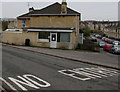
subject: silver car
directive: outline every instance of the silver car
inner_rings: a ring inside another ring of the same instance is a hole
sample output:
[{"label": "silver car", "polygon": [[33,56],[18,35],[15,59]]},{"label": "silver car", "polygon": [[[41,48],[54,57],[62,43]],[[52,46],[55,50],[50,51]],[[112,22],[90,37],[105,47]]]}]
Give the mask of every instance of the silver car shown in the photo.
[{"label": "silver car", "polygon": [[119,45],[120,43],[119,41],[114,41],[113,44],[115,45]]},{"label": "silver car", "polygon": [[120,45],[115,45],[111,47],[110,52],[116,54],[120,54]]},{"label": "silver car", "polygon": [[100,41],[98,44],[100,47],[104,47],[106,44],[104,41]]}]

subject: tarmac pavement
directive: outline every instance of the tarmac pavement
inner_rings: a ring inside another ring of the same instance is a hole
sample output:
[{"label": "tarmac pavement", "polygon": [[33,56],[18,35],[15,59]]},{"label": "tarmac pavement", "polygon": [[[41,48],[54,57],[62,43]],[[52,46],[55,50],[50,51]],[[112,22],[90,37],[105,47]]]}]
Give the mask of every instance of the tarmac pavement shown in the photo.
[{"label": "tarmac pavement", "polygon": [[[19,46],[9,45],[10,46],[20,49],[28,50],[34,52],[36,52],[48,55],[62,58],[76,61],[90,64],[102,66],[115,69],[120,69],[119,67],[119,63],[118,62],[120,58],[119,55],[116,55],[104,52],[105,53],[101,52],[103,53],[95,52],[80,51],[70,50],[63,50],[57,49],[43,48],[35,47]],[[9,44],[2,44],[4,45],[8,45]]]}]

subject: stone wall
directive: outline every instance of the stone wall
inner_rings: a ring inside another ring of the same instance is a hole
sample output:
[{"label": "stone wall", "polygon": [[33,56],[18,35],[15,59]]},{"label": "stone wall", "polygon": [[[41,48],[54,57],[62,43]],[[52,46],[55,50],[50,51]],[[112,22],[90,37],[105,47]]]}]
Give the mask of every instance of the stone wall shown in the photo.
[{"label": "stone wall", "polygon": [[[4,31],[2,35],[3,35],[2,43],[3,41],[3,43],[7,43],[17,45],[25,45],[26,38],[27,39],[31,40],[30,41],[30,46],[47,47],[49,48],[50,46],[50,42],[40,42],[38,39],[38,34],[40,33],[36,32],[23,32],[25,31],[21,32],[8,32]],[[76,48],[75,44],[76,46],[75,41],[74,37],[75,33],[75,32],[71,32],[73,33],[70,33],[70,42],[57,42],[57,48],[66,49],[75,49]]]}]

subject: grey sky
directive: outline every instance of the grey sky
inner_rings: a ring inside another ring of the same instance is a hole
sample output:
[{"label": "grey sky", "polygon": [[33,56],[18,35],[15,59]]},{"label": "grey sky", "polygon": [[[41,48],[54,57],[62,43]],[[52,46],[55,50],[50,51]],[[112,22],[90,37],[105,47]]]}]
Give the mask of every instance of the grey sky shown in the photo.
[{"label": "grey sky", "polygon": [[[118,20],[118,3],[116,2],[68,2],[68,7],[69,7],[81,13],[82,15],[82,20]],[[28,12],[28,5],[27,7],[28,3],[26,2],[5,2],[3,3],[2,1],[2,17],[0,14],[0,17],[14,18],[18,16],[27,12]],[[30,7],[34,7],[36,9],[40,9],[54,3],[55,2],[31,2],[30,5]]]}]

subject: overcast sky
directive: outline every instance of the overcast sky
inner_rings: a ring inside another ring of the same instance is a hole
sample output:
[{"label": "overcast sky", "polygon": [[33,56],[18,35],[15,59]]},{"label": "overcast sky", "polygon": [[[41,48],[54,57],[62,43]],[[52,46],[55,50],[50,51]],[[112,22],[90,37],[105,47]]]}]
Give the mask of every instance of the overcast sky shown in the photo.
[{"label": "overcast sky", "polygon": [[[82,20],[118,20],[118,2],[68,2],[67,5],[68,3],[68,7],[81,13],[82,17]],[[2,2],[2,6],[1,5],[1,4],[0,2],[0,7],[2,7],[2,8],[0,11],[1,13],[2,11],[2,15],[0,15],[0,17],[9,18],[14,18],[18,16],[27,12],[28,12],[28,3],[26,2]],[[29,5],[30,7],[34,7],[36,9],[40,9],[56,2],[55,0],[53,1],[55,2],[51,1],[53,2],[30,2]],[[61,3],[60,1],[63,1],[61,0],[59,1],[57,2]]]}]

